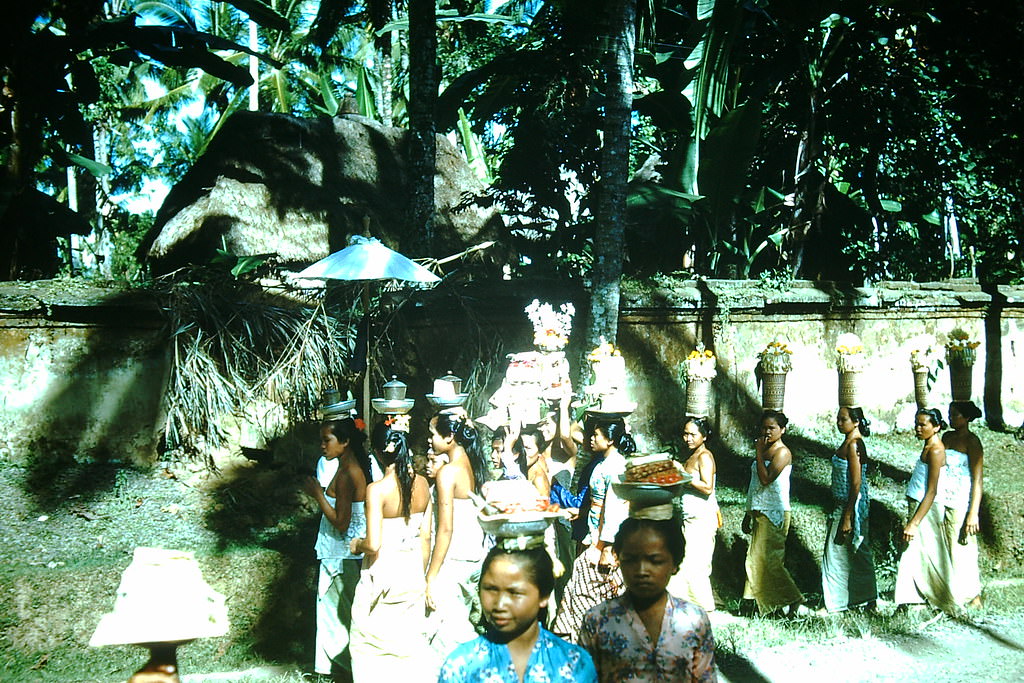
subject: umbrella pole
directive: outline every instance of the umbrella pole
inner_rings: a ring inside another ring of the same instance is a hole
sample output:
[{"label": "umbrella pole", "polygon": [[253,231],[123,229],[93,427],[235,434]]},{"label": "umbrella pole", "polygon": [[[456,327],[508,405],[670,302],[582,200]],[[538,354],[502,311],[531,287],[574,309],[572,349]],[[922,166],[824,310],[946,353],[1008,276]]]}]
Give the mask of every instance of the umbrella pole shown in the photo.
[{"label": "umbrella pole", "polygon": [[364,282],[363,291],[364,314],[366,321],[366,347],[362,403],[363,410],[361,418],[368,423],[370,417],[370,351],[371,347],[370,338],[371,329],[369,284]]}]

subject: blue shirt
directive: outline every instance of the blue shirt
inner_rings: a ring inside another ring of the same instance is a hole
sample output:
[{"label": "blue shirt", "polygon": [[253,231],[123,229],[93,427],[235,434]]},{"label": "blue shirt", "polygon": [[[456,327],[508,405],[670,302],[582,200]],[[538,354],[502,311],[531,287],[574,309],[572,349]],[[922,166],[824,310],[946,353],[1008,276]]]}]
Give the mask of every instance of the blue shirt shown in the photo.
[{"label": "blue shirt", "polygon": [[[540,626],[537,640],[531,653],[524,675],[524,683],[597,683],[597,675],[591,656],[581,647],[564,641]],[[507,645],[493,642],[482,636],[458,646],[447,658],[440,671],[439,683],[520,683]]]}]

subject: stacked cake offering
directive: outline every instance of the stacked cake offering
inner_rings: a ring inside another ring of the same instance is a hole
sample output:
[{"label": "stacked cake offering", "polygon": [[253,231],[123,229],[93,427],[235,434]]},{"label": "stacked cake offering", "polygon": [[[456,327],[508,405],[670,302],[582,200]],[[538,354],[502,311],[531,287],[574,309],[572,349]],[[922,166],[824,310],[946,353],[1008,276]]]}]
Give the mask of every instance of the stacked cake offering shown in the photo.
[{"label": "stacked cake offering", "polygon": [[568,340],[574,310],[571,304],[562,304],[558,313],[549,305],[535,300],[525,309],[534,327],[534,343],[538,350],[508,354],[508,364],[502,384],[489,400],[492,409],[479,420],[492,429],[512,423],[523,424],[537,424],[549,414],[549,404],[572,393],[568,362],[563,349]]},{"label": "stacked cake offering", "polygon": [[587,358],[591,365],[591,382],[584,390],[584,404],[588,406],[587,410],[592,413],[613,415],[624,417],[632,413],[636,407],[635,402],[630,401],[626,392],[627,376],[625,360],[618,349],[613,344],[603,341],[588,354]]}]

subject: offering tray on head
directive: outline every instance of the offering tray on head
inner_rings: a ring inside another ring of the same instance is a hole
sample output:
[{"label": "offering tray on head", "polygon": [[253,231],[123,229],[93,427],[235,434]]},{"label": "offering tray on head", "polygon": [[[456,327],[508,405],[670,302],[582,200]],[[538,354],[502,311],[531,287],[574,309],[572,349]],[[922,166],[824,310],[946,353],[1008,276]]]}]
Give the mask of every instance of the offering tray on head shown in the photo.
[{"label": "offering tray on head", "polygon": [[684,484],[692,479],[690,475],[684,474],[684,480],[671,484],[657,484],[645,482],[629,482],[621,481],[617,483],[612,483],[612,488],[618,497],[631,503],[642,506],[661,505],[670,503],[683,492]]},{"label": "offering tray on head", "polygon": [[602,420],[610,420],[623,419],[631,415],[635,411],[636,404],[621,405],[615,410],[607,410],[596,406],[586,409],[586,414]]},{"label": "offering tray on head", "polygon": [[329,419],[329,417],[347,417],[351,410],[356,407],[356,399],[350,399],[333,403],[328,405],[325,405],[320,409],[324,419]]},{"label": "offering tray on head", "polygon": [[415,403],[415,399],[399,399],[371,398],[371,404],[374,410],[381,414],[406,414],[411,410]]},{"label": "offering tray on head", "polygon": [[463,406],[468,398],[469,393],[461,393],[454,395],[448,396],[432,394],[426,394],[425,398],[432,407],[438,410],[448,408]]},{"label": "offering tray on head", "polygon": [[482,510],[478,515],[479,523],[485,532],[497,537],[534,536],[543,534],[554,519],[569,517],[566,511],[560,510],[555,512],[535,511],[524,511],[509,513],[487,514]]}]

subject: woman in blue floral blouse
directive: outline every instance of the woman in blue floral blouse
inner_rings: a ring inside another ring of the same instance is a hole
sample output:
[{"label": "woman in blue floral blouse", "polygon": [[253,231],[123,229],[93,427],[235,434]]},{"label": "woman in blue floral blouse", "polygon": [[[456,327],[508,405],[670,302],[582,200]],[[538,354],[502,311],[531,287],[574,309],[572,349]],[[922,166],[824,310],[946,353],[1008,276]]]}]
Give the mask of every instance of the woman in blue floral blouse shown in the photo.
[{"label": "woman in blue floral blouse", "polygon": [[447,658],[441,670],[439,683],[596,683],[597,677],[591,657],[584,649],[554,636],[541,625],[542,612],[548,604],[554,584],[553,563],[544,546],[543,536],[500,539],[483,561],[479,589],[480,600],[487,626],[487,633],[456,648]]},{"label": "woman in blue floral blouse", "polygon": [[661,682],[704,682],[717,680],[714,659],[714,642],[707,613],[699,605],[671,596],[666,589],[669,579],[678,569],[683,557],[685,544],[679,522],[671,519],[639,519],[630,517],[621,524],[613,543],[626,587],[625,595],[606,601],[586,612],[579,635],[579,643],[592,654],[601,683],[628,681]]}]

